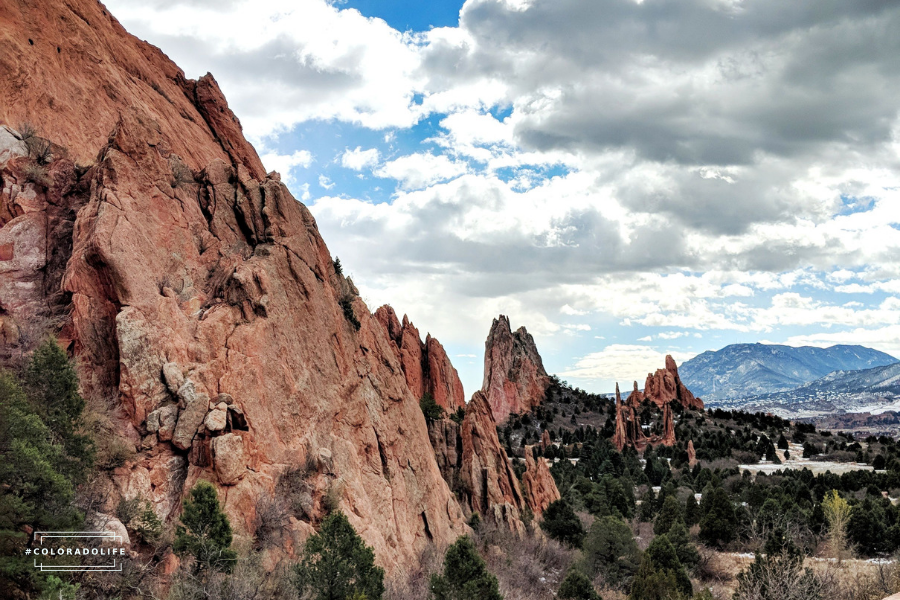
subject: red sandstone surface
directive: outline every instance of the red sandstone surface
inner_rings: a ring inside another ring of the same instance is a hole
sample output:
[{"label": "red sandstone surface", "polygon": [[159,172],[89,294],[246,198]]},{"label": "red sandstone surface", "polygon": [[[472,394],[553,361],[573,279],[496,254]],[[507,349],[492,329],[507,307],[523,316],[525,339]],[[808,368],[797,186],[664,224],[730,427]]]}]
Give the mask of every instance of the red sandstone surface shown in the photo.
[{"label": "red sandstone surface", "polygon": [[487,398],[495,420],[499,424],[504,424],[510,414],[519,414],[529,411],[543,401],[550,381],[532,336],[528,333],[524,326],[513,332],[507,316],[501,315],[493,323],[485,344],[484,375],[482,391]]}]

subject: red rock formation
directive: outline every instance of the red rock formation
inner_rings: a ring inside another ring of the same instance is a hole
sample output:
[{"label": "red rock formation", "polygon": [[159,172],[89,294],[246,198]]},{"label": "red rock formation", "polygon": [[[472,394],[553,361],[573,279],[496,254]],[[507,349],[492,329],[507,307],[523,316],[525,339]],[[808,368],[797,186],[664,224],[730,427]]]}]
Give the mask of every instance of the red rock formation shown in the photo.
[{"label": "red rock formation", "polygon": [[520,516],[525,500],[511,463],[499,441],[496,424],[486,396],[478,390],[467,405],[465,417],[460,428],[462,454],[459,480],[461,500],[471,511],[475,511],[514,530],[523,531]]},{"label": "red rock formation", "polygon": [[[310,511],[321,514],[322,497],[336,486],[349,519],[389,572],[414,565],[430,540],[446,545],[467,531],[462,511],[444,481],[429,442],[426,424],[390,338],[370,314],[351,281],[337,274],[311,214],[273,175],[267,177],[210,75],[193,83],[157,49],[128,35],[100,4],[86,0],[49,0],[39,3],[0,4],[0,117],[14,125],[27,117],[77,160],[96,160],[90,168],[75,168],[58,148],[45,183],[27,182],[24,159],[7,150],[0,168],[0,255],[11,257],[0,271],[0,335],[22,346],[24,324],[38,324],[44,314],[34,299],[62,304],[63,337],[79,363],[84,393],[117,400],[116,429],[139,453],[114,472],[109,512],[119,497],[145,496],[162,519],[172,519],[187,489],[202,477],[216,483],[226,511],[239,535],[251,534],[257,500],[273,491],[280,473],[311,460],[320,466],[308,482],[314,493]],[[310,522],[292,521],[293,534],[301,539],[313,529]],[[493,498],[500,482],[488,482],[488,498]],[[475,448],[481,438],[470,430],[468,443]],[[40,281],[34,275],[41,270],[55,274]],[[352,307],[358,327],[341,306]]]},{"label": "red rock formation", "polygon": [[465,408],[465,399],[463,387],[457,371],[453,366],[443,347],[437,339],[427,335],[425,345],[426,351],[427,371],[426,388],[432,395],[437,403],[450,413],[454,412],[460,408]]},{"label": "red rock formation", "polygon": [[696,398],[684,385],[680,379],[675,361],[671,356],[667,354],[665,369],[659,369],[654,373],[647,376],[643,393],[643,398],[649,399],[660,408],[672,400],[676,400],[686,409],[703,409],[703,403],[700,398]]},{"label": "red rock formation", "polygon": [[500,424],[504,423],[510,414],[527,412],[542,402],[550,380],[545,370],[533,339],[524,326],[512,333],[508,317],[501,315],[493,323],[485,344],[485,358],[484,377],[482,391],[487,397],[496,422]]},{"label": "red rock formation", "polygon": [[431,394],[437,403],[450,413],[466,406],[463,388],[457,372],[439,341],[428,334],[423,344],[418,331],[404,314],[402,325],[391,306],[385,305],[376,310],[375,317],[395,345],[395,353],[399,359],[410,389],[415,397],[420,398],[427,392]]},{"label": "red rock formation", "polygon": [[526,506],[538,517],[549,503],[561,497],[544,459],[533,459],[533,446],[526,447],[526,470],[520,487],[509,458],[500,443],[496,424],[483,393],[478,390],[468,405],[461,426],[446,418],[429,424],[429,434],[441,472],[450,487],[455,491],[466,512],[476,512],[516,532],[524,531],[521,514]]},{"label": "red rock formation", "polygon": [[49,0],[40,3],[4,2],[0,7],[0,81],[0,120],[15,128],[28,120],[41,133],[66,149],[69,159],[86,165],[94,160],[118,122],[121,114],[134,109],[155,125],[154,144],[163,152],[176,154],[193,170],[201,169],[216,159],[242,166],[257,180],[265,178],[265,171],[254,149],[243,137],[239,123],[228,107],[214,79],[209,74],[195,82],[185,78],[184,73],[157,48],[128,34],[101,3],[87,0]]},{"label": "red rock formation", "polygon": [[626,402],[635,409],[640,406],[644,399],[643,393],[638,389],[638,385],[637,381],[634,381],[633,386],[633,391],[629,396]]},{"label": "red rock formation", "polygon": [[632,406],[631,399],[627,402],[622,401],[618,384],[616,384],[616,422],[614,435],[612,441],[619,451],[629,445],[642,452],[650,442],[646,437],[641,426],[639,417],[636,411],[636,407]]},{"label": "red rock formation", "polygon": [[671,406],[668,402],[662,408],[662,414],[663,430],[662,434],[648,437],[644,434],[637,410],[640,402],[636,400],[638,394],[635,382],[635,390],[626,402],[622,401],[618,384],[616,384],[616,418],[615,431],[611,442],[621,451],[626,446],[632,446],[641,453],[649,445],[655,446],[660,445],[672,446],[676,443],[674,427],[674,421]]},{"label": "red rock formation", "polygon": [[541,441],[541,449],[545,450],[552,444],[548,430],[544,430],[542,434]]},{"label": "red rock formation", "polygon": [[522,478],[523,487],[527,503],[535,517],[539,517],[551,502],[561,499],[561,497],[545,458],[541,457],[535,458],[534,453],[534,446],[530,445],[525,447],[526,470]]},{"label": "red rock formation", "polygon": [[689,440],[687,447],[687,452],[688,456],[689,464],[692,468],[697,462],[696,453],[692,440]]},{"label": "red rock formation", "polygon": [[674,422],[671,404],[665,404],[662,410],[663,432],[657,439],[651,442],[652,443],[668,446],[673,446],[676,441],[674,427]]}]

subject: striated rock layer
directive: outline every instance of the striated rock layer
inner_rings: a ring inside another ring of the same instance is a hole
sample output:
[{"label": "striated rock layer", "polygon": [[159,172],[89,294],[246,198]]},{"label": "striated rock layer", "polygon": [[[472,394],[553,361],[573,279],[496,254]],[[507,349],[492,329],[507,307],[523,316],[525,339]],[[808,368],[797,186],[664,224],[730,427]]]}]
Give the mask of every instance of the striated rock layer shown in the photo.
[{"label": "striated rock layer", "polygon": [[160,518],[173,520],[185,492],[200,478],[214,482],[233,525],[243,535],[252,533],[257,502],[273,493],[280,474],[303,465],[316,465],[307,475],[311,498],[305,518],[290,521],[295,548],[321,516],[325,493],[336,493],[350,520],[389,572],[411,566],[429,541],[447,545],[467,530],[461,508],[441,476],[423,417],[393,340],[367,310],[351,281],[338,274],[309,210],[293,198],[275,173],[267,175],[210,75],[192,82],[157,49],[132,37],[96,2],[49,0],[40,4],[8,3],[0,7],[0,115],[14,129],[27,118],[58,143],[44,175],[34,177],[34,165],[11,130],[3,129],[0,147],[0,337],[7,357],[26,351],[38,334],[27,329],[45,321],[78,360],[85,395],[114,399],[117,433],[139,452],[114,472],[108,512],[120,497],[149,499]]},{"label": "striated rock layer", "polygon": [[439,341],[428,334],[423,344],[418,331],[404,314],[402,325],[391,305],[384,305],[376,310],[374,315],[394,344],[395,354],[400,362],[410,389],[415,397],[420,398],[426,393],[431,394],[435,401],[449,413],[465,407],[465,398],[463,388],[457,372]]},{"label": "striated rock layer", "polygon": [[507,316],[501,315],[493,323],[485,344],[484,375],[482,391],[488,399],[495,421],[499,424],[503,424],[510,414],[520,414],[528,411],[542,402],[550,382],[532,336],[527,331],[524,326],[513,332]]}]

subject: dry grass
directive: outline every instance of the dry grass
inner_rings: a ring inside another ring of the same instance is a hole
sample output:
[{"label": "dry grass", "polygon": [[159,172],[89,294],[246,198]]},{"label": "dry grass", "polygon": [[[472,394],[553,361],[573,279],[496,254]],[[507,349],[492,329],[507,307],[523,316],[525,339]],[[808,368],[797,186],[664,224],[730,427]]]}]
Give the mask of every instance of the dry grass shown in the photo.
[{"label": "dry grass", "polygon": [[[822,600],[879,600],[893,593],[900,591],[900,571],[896,562],[886,563],[876,563],[863,560],[845,560],[839,568],[834,560],[816,558],[807,558],[804,563],[805,567],[810,569],[824,581],[829,594]],[[731,598],[737,586],[737,575],[748,567],[753,562],[754,558],[741,554],[717,552],[701,546],[699,549],[701,560],[695,571],[695,591],[709,586],[715,598]]]},{"label": "dry grass", "polygon": [[497,576],[500,586],[500,590],[506,600],[550,600],[555,598],[555,592],[565,572],[581,554],[577,551],[572,550],[538,533],[529,533],[522,539],[505,530],[483,525],[475,538],[491,572]]}]

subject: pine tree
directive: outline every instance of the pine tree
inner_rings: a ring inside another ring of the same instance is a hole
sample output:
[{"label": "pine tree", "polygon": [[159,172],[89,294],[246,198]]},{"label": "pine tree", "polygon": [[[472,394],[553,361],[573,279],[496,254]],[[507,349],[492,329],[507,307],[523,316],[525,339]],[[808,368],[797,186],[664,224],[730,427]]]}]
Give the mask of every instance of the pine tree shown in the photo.
[{"label": "pine tree", "polygon": [[700,557],[697,548],[690,540],[687,528],[683,522],[678,519],[672,526],[666,534],[675,549],[677,555],[679,560],[684,567],[689,569],[695,566],[699,563]]},{"label": "pine tree", "polygon": [[67,474],[74,482],[81,483],[93,467],[94,450],[91,438],[78,432],[82,425],[85,402],[78,392],[79,380],[73,364],[55,339],[47,338],[34,352],[25,370],[24,385],[29,401],[38,415],[51,432],[53,441],[63,447]]},{"label": "pine tree", "polygon": [[685,525],[689,528],[699,523],[701,515],[700,514],[700,508],[693,493],[688,496],[685,502],[685,510],[684,514],[685,518]]},{"label": "pine tree", "polygon": [[718,486],[713,487],[708,486],[705,490],[701,505],[701,511],[703,515],[700,522],[700,540],[711,546],[720,546],[732,540],[734,535],[734,527],[735,515],[733,505],[727,493],[723,488]]},{"label": "pine tree", "polygon": [[665,534],[654,538],[643,557],[641,565],[635,578],[629,600],[666,600],[674,596],[688,598],[692,595],[692,584],[671,543]]},{"label": "pine tree", "polygon": [[380,600],[384,592],[384,570],[374,565],[374,551],[366,545],[342,512],[334,511],[323,521],[318,533],[308,537],[301,560],[295,568],[296,578],[295,583],[300,594],[311,593],[314,600],[342,600],[362,597],[368,600]]},{"label": "pine tree", "polygon": [[221,511],[215,488],[209,482],[201,481],[190,491],[190,499],[184,499],[183,512],[180,518],[181,523],[176,529],[176,538],[173,545],[174,552],[181,556],[190,556],[194,558],[194,572],[198,573],[210,570],[229,572],[233,569],[236,553],[231,549],[232,531],[227,516]]},{"label": "pine tree", "polygon": [[431,579],[431,599],[436,600],[504,600],[499,591],[497,579],[488,570],[485,562],[478,553],[474,543],[469,537],[465,536],[459,538],[446,552],[442,575],[434,574]]},{"label": "pine tree", "polygon": [[0,597],[15,597],[38,586],[32,561],[25,559],[24,550],[28,537],[25,531],[26,526],[34,530],[53,531],[77,530],[82,525],[83,515],[72,506],[75,488],[68,469],[69,461],[62,444],[55,442],[53,433],[36,412],[19,383],[11,375],[0,371],[0,483],[0,593]]},{"label": "pine tree", "polygon": [[574,568],[570,568],[560,586],[557,596],[560,600],[603,600],[595,590],[589,578],[579,570]]},{"label": "pine tree", "polygon": [[583,542],[585,535],[584,527],[569,503],[564,498],[551,503],[544,512],[541,527],[551,538],[579,549]]},{"label": "pine tree", "polygon": [[589,574],[593,576],[600,574],[609,585],[618,586],[626,584],[634,575],[640,565],[640,552],[629,525],[617,517],[609,516],[595,520],[584,542],[584,561]]},{"label": "pine tree", "polygon": [[667,533],[675,522],[683,520],[681,505],[673,494],[672,496],[666,496],[661,509],[655,520],[653,530],[655,535],[662,535]]}]

